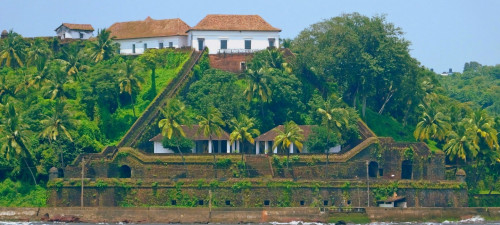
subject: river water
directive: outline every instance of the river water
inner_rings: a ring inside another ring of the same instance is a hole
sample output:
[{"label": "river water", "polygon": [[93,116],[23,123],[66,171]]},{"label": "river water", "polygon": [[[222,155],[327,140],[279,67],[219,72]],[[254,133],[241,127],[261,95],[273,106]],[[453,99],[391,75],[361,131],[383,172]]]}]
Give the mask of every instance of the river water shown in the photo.
[{"label": "river water", "polygon": [[[456,225],[500,225],[500,221],[496,222],[485,221],[482,217],[477,216],[472,218],[464,220],[458,221],[445,221],[440,223],[432,222],[377,222],[371,223],[368,225]],[[0,221],[0,225],[62,225],[66,223],[58,222],[10,222]],[[263,225],[334,225],[333,223],[331,224],[313,223],[309,222],[295,221],[297,222],[285,223],[272,222],[270,223],[263,223]],[[74,225],[129,225],[124,223],[69,223],[67,224]],[[139,224],[142,225],[161,225],[157,223],[158,224]],[[225,225],[224,223],[219,225]],[[226,225],[232,225],[231,223]],[[176,223],[172,225],[177,225]]]}]

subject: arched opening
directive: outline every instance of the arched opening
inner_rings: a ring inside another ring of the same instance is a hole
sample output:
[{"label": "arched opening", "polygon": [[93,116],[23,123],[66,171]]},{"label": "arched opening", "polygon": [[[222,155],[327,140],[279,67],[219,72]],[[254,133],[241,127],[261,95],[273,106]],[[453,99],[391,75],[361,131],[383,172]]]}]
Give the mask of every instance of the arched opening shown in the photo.
[{"label": "arched opening", "polygon": [[122,165],[119,169],[119,178],[130,178],[131,176],[131,169],[130,167],[126,165]]},{"label": "arched opening", "polygon": [[377,177],[378,169],[379,169],[378,167],[378,163],[373,161],[372,160],[369,164],[369,170],[368,174],[369,172],[369,177],[373,177],[375,178]]},{"label": "arched opening", "polygon": [[410,160],[404,160],[402,163],[401,179],[411,179],[412,177],[412,164]]}]

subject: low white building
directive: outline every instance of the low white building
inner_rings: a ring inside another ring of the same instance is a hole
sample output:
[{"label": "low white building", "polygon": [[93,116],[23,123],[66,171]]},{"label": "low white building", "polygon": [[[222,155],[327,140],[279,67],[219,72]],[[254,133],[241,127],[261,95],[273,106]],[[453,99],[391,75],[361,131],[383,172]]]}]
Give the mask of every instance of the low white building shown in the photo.
[{"label": "low white building", "polygon": [[55,31],[60,39],[88,39],[91,37],[93,37],[93,33],[94,29],[90,24],[78,24],[62,23],[59,27],[55,29]]},{"label": "low white building", "polygon": [[144,53],[146,49],[151,48],[161,49],[164,48],[179,48],[188,46],[187,39],[187,32],[190,27],[185,22],[178,18],[173,19],[155,20],[149,17],[148,16],[145,20],[141,21],[117,22],[108,28],[115,40],[120,46],[120,54],[140,54]]},{"label": "low white building", "polygon": [[226,53],[249,53],[265,49],[269,47],[279,47],[279,34],[281,30],[272,26],[261,17],[257,15],[208,15],[188,31],[188,42],[191,47],[198,50],[208,47],[209,54]]},{"label": "low white building", "polygon": [[[228,133],[223,131],[220,137],[214,135],[210,138],[204,135],[199,132],[199,125],[185,126],[187,125],[180,125],[187,139],[190,139],[194,141],[194,145],[192,149],[191,148],[191,153],[233,153],[236,145],[231,146]],[[149,140],[154,143],[154,153],[176,153],[177,151],[167,148],[163,147],[162,140],[163,142],[163,137],[161,133]]]}]

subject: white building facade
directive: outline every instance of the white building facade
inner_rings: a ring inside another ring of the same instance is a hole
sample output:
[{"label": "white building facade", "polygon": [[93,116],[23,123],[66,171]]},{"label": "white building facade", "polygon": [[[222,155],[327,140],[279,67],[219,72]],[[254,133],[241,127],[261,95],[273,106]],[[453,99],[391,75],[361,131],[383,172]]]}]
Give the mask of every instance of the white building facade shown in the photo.
[{"label": "white building facade", "polygon": [[64,23],[54,30],[60,39],[88,39],[92,37],[93,37],[93,31],[94,31],[93,27],[89,24],[76,24]]},{"label": "white building facade", "polygon": [[280,29],[273,27],[258,15],[208,15],[203,19],[197,25],[189,30],[187,39],[190,47],[196,50],[200,50],[206,47],[209,49],[209,54],[228,53],[250,53],[272,47],[279,48],[279,37]]},{"label": "white building facade", "polygon": [[120,54],[128,55],[133,54],[142,54],[148,49],[153,48],[157,49],[168,48],[179,48],[188,46],[187,39],[187,32],[190,28],[185,22],[177,18],[173,19],[155,20],[149,17],[142,21],[117,22],[108,28],[115,40],[120,46]]}]

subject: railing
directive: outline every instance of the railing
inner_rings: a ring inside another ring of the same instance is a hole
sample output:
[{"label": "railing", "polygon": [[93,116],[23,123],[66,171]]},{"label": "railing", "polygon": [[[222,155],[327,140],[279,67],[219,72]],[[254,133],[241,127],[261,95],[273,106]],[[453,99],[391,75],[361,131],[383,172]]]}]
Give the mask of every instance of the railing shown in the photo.
[{"label": "railing", "polygon": [[247,54],[252,53],[263,50],[264,49],[219,49],[217,53],[220,54]]}]

